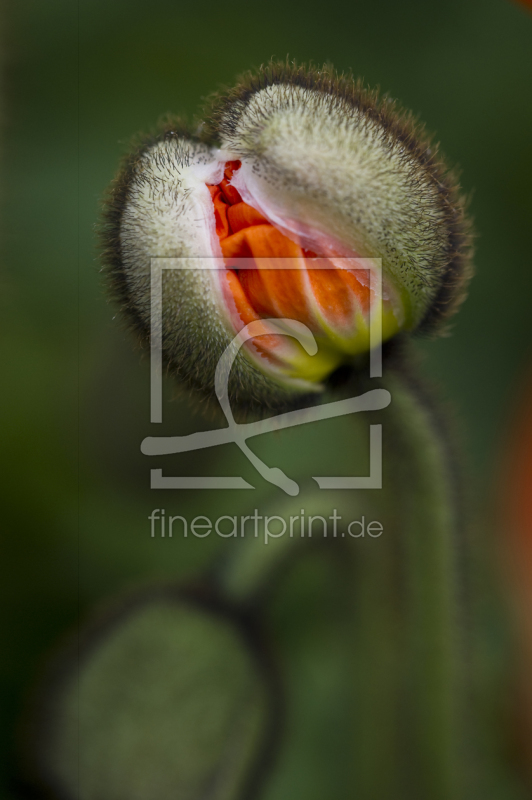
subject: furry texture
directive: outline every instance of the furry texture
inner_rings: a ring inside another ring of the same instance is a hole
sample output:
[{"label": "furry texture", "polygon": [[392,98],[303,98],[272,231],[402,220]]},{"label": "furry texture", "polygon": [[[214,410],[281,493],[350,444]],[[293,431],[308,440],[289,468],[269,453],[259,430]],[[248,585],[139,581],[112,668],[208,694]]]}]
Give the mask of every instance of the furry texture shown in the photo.
[{"label": "furry texture", "polygon": [[[194,169],[208,168],[213,162],[210,148],[182,126],[169,120],[163,125],[161,133],[141,141],[126,159],[108,195],[100,234],[104,245],[104,258],[112,292],[143,342],[148,341],[150,334],[150,258],[198,258],[198,269],[163,270],[162,337],[163,351],[167,365],[193,391],[207,397],[212,395],[215,368],[222,353],[234,335],[220,311],[219,296],[216,285],[216,273],[201,268],[201,257],[214,256],[207,214],[213,215],[209,205],[203,206],[201,200],[211,203],[207,188],[194,176]],[[244,354],[240,354],[234,364],[229,385],[234,404],[248,410],[267,408],[274,410],[289,408],[296,402],[306,405],[315,401],[312,394],[281,385],[256,367]]]},{"label": "furry texture", "polygon": [[432,333],[458,309],[472,273],[471,226],[455,172],[451,172],[421,124],[395,102],[365,88],[361,82],[335,72],[330,66],[311,68],[288,62],[273,62],[254,73],[246,73],[232,90],[213,96],[206,111],[208,121],[205,133],[240,158],[247,160],[263,194],[276,203],[280,213],[303,216],[352,246],[364,257],[383,258],[383,266],[407,292],[412,312],[411,326]]},{"label": "furry texture", "polygon": [[[273,63],[243,77],[234,89],[211,97],[206,119],[194,132],[179,120],[167,119],[156,133],[139,141],[126,159],[108,195],[101,230],[105,264],[114,295],[144,342],[150,338],[150,257],[212,256],[215,252],[202,169],[213,163],[215,146],[222,147],[225,157],[241,159],[241,172],[255,199],[266,206],[272,217],[306,226],[333,238],[352,254],[383,259],[383,268],[398,289],[406,315],[406,329],[437,332],[462,301],[471,272],[471,228],[456,178],[448,169],[421,126],[393,102],[365,89],[361,84],[328,68],[305,68],[289,62]],[[211,397],[216,362],[234,334],[221,312],[213,274],[206,271],[164,271],[163,349],[167,364],[195,394]],[[317,396],[274,380],[241,352],[234,365],[229,388],[233,404],[249,411],[265,408],[279,411],[316,402]]]}]

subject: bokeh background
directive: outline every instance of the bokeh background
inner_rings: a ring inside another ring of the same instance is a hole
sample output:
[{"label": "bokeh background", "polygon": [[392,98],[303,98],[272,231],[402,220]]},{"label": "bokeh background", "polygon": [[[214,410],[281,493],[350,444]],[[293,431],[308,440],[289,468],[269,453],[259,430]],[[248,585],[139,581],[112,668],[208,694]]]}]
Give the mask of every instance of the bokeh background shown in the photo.
[{"label": "bokeh background", "polygon": [[[1,278],[2,448],[4,455],[1,523],[3,544],[0,610],[8,643],[1,657],[2,723],[0,753],[11,753],[14,726],[25,692],[44,653],[78,617],[104,597],[148,577],[194,574],[213,554],[220,541],[149,542],[147,514],[160,504],[177,513],[235,513],[243,498],[173,494],[160,501],[149,490],[149,466],[138,450],[141,439],[150,433],[148,359],[133,344],[106,298],[99,269],[95,232],[102,196],[133,133],[149,129],[166,111],[192,117],[205,96],[246,69],[275,57],[331,62],[340,70],[351,70],[412,108],[436,134],[451,162],[460,164],[477,231],[476,276],[449,338],[419,344],[425,374],[437,384],[461,435],[468,487],[481,515],[491,504],[508,425],[522,381],[532,370],[532,265],[530,241],[532,226],[532,12],[509,0],[452,0],[430,4],[416,0],[343,0],[325,4],[316,0],[270,0],[266,3],[157,0],[27,0],[4,8],[3,265]],[[168,472],[246,474],[247,464],[230,449],[164,462]],[[186,433],[207,424],[167,383],[167,432]],[[286,614],[284,636],[305,635],[305,603],[312,603],[311,574],[301,578],[295,611]],[[306,633],[318,659],[320,650],[319,628]],[[295,780],[285,797],[299,796],[304,787]]]}]

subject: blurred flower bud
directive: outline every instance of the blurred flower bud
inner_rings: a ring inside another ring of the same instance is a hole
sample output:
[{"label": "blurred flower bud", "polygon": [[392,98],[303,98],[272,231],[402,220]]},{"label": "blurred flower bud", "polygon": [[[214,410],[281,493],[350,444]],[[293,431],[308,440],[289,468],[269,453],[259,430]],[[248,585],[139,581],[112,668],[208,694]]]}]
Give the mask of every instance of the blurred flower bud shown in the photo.
[{"label": "blurred flower bud", "polygon": [[[123,302],[140,330],[147,332],[150,320],[150,259],[159,257],[192,259],[185,269],[164,270],[162,343],[166,358],[188,385],[211,394],[216,364],[226,345],[249,321],[264,320],[264,334],[247,343],[236,361],[230,385],[233,400],[273,407],[288,405],[303,394],[320,392],[333,372],[369,351],[371,313],[380,315],[383,342],[402,331],[433,330],[457,308],[470,273],[470,230],[457,185],[417,124],[389,101],[367,91],[351,79],[337,77],[330,70],[314,71],[287,65],[273,65],[245,78],[231,93],[215,98],[200,140],[168,128],[134,153],[120,174],[107,207],[105,234],[107,259]],[[268,331],[267,318],[296,319],[310,328],[319,349],[310,356],[297,341]]]},{"label": "blurred flower bud", "polygon": [[280,706],[273,689],[276,680],[265,657],[260,633],[245,625],[213,600],[170,587],[162,587],[138,593],[76,633],[73,642],[57,655],[26,727],[24,780],[44,791],[47,796],[84,800],[203,800],[225,800],[254,793],[266,762],[272,755],[274,722]]}]

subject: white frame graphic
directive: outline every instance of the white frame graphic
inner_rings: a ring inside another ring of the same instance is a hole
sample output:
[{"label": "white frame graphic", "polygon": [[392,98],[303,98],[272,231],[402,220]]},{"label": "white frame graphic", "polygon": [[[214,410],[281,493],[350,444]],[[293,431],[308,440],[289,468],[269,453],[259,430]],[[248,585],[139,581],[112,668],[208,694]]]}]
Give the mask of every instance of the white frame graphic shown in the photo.
[{"label": "white frame graphic", "polygon": [[[236,443],[262,477],[292,496],[299,494],[299,485],[276,467],[268,467],[248,448],[247,439],[270,431],[357,412],[383,409],[391,402],[390,393],[383,389],[371,390],[360,396],[283,414],[252,423],[239,424],[235,422],[230,406],[227,389],[231,367],[242,345],[248,340],[264,333],[264,323],[268,324],[268,332],[295,337],[311,356],[318,350],[313,334],[303,323],[288,319],[263,319],[245,326],[231,341],[218,362],[215,378],[215,390],[229,427],[184,436],[168,437],[146,437],[141,444],[141,451],[146,455],[152,456],[189,451],[231,442]],[[150,414],[152,423],[162,423],[162,337],[163,271],[167,269],[227,269],[220,259],[206,258],[152,258],[150,262],[151,277]],[[323,264],[283,258],[278,266],[272,265],[272,259],[267,259],[267,269],[335,269],[339,266],[350,269],[367,270],[370,289],[379,302],[370,303],[369,318],[370,349],[369,368],[370,378],[382,377],[382,259],[335,258],[335,264],[330,266]],[[382,424],[370,424],[370,474],[366,476],[313,476],[320,489],[382,489]],[[161,469],[151,469],[151,489],[251,489],[255,488],[241,477],[180,477],[164,476]],[[233,259],[236,269],[260,268],[260,259]]]}]

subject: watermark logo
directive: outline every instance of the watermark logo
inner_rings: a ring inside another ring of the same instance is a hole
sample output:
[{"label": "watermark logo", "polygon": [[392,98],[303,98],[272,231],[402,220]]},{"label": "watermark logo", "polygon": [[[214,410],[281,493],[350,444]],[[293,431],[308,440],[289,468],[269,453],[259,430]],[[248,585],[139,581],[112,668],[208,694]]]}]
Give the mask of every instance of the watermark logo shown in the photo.
[{"label": "watermark logo", "polygon": [[223,538],[252,537],[261,539],[266,546],[270,541],[284,537],[295,538],[369,538],[373,539],[378,538],[384,533],[383,525],[377,520],[367,520],[364,515],[359,519],[345,520],[338,513],[336,507],[328,517],[321,515],[308,515],[303,507],[298,514],[287,517],[279,515],[261,515],[255,507],[254,513],[243,516],[224,515],[215,519],[202,515],[197,516],[190,520],[181,515],[166,515],[166,509],[156,508],[148,517],[151,538],[173,538],[175,534],[184,538],[193,537],[203,539],[213,534]]},{"label": "watermark logo", "polygon": [[[238,446],[262,478],[278,487],[291,496],[299,494],[299,485],[278,467],[265,464],[249,447],[248,439],[273,431],[363,411],[376,411],[386,408],[391,400],[390,393],[384,389],[370,390],[359,396],[282,414],[255,422],[240,424],[235,421],[229,400],[228,384],[232,366],[242,346],[247,341],[265,333],[265,322],[268,327],[268,332],[295,338],[309,355],[316,355],[317,342],[309,328],[298,320],[273,318],[249,323],[237,334],[219,359],[215,374],[215,393],[228,425],[224,428],[181,436],[154,436],[145,438],[141,445],[142,452],[149,457],[180,453],[232,443]],[[163,269],[198,269],[198,259],[176,258],[152,258],[151,263],[151,331],[150,371],[151,391],[151,423],[162,423],[162,341]],[[369,311],[369,333],[370,349],[369,368],[370,378],[382,377],[382,272],[380,259],[360,259],[342,258],[334,260],[336,265],[348,269],[367,270],[368,282],[376,301],[371,303]],[[380,489],[382,485],[382,424],[370,424],[370,470],[368,476],[313,476],[320,489]],[[189,477],[163,476],[162,469],[152,468],[151,473],[151,489],[251,489],[256,488],[240,476],[228,477]],[[305,269],[296,258],[289,266],[290,259],[282,259],[281,269]],[[233,259],[238,270],[255,268],[249,259]],[[203,259],[206,269],[226,269],[218,260]],[[318,269],[324,269],[322,261]]]}]

